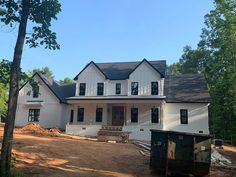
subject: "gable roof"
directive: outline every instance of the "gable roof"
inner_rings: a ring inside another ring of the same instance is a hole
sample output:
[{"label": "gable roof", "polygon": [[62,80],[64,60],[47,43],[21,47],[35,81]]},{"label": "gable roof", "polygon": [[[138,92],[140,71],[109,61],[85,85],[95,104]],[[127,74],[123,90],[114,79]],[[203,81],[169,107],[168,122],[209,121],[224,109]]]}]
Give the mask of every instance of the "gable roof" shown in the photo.
[{"label": "gable roof", "polygon": [[[57,81],[56,81],[52,79],[47,78],[39,73],[36,72],[31,78],[33,78],[37,75],[49,89],[58,99],[60,102],[66,104],[66,100],[65,99],[66,97],[70,97],[75,95],[76,85],[76,83],[68,84],[62,84]],[[28,81],[19,89],[21,90],[29,81]]]},{"label": "gable roof", "polygon": [[77,80],[78,76],[92,63],[104,74],[107,79],[114,80],[124,80],[130,77],[128,76],[141,64],[145,61],[158,72],[160,73],[161,77],[165,77],[166,67],[166,61],[164,60],[148,61],[145,59],[141,61],[127,62],[120,62],[102,63],[97,63],[91,62],[73,79],[76,80]]},{"label": "gable roof", "polygon": [[210,96],[208,90],[206,81],[203,75],[199,74],[184,74],[182,75],[170,75],[165,78],[164,85],[164,94],[166,97],[166,102],[173,103],[209,103],[210,101]]}]

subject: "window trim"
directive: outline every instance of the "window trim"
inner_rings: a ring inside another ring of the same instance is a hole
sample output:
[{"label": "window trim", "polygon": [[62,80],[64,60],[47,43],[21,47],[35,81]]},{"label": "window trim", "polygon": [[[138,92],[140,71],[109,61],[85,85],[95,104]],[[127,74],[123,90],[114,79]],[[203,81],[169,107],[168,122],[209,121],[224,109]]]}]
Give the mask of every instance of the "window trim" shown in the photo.
[{"label": "window trim", "polygon": [[[116,95],[120,95],[121,93],[121,83],[116,83]],[[119,87],[118,88],[118,86],[119,86]]]},{"label": "window trim", "polygon": [[[159,107],[157,107],[153,108],[155,107],[151,108],[151,123],[156,124],[160,124],[160,111]],[[153,110],[156,109],[157,109],[158,113],[157,111],[157,122],[152,121],[154,120],[153,117]]]},{"label": "window trim", "polygon": [[[100,82],[98,83],[97,84],[97,96],[103,96],[104,94],[104,83]],[[99,89],[99,85],[102,86],[102,93],[98,92],[101,91]]]},{"label": "window trim", "polygon": [[[84,108],[78,108],[77,111],[77,122],[84,122]],[[79,114],[81,109],[82,110],[83,110],[82,114],[83,112],[81,119],[79,116],[81,115]]]},{"label": "window trim", "polygon": [[[86,83],[80,83],[79,86],[79,95],[81,96],[85,96],[86,94]],[[81,92],[82,88],[81,90],[82,85],[84,85],[84,89],[83,92]]]},{"label": "window trim", "polygon": [[[139,111],[137,107],[135,109],[133,106],[133,109],[132,107],[130,111],[131,115],[131,123],[138,123]],[[136,119],[138,120],[134,121],[133,122],[134,119],[133,115],[134,117],[133,110],[137,110],[137,115]]]},{"label": "window trim", "polygon": [[[188,116],[189,118],[188,113],[188,109],[180,109],[180,124],[186,124],[187,126],[188,122]],[[183,112],[185,112],[186,110],[186,117],[182,117],[185,116],[184,114],[183,116]],[[186,123],[184,120],[182,119],[186,119]]]},{"label": "window trim", "polygon": [[[28,122],[39,122],[40,114],[40,109],[29,109],[28,114]],[[35,111],[38,111],[38,115],[35,115]],[[37,120],[36,118],[37,116]]]},{"label": "window trim", "polygon": [[[131,82],[131,95],[138,95],[138,92],[139,92],[139,82]],[[134,88],[135,83],[137,83],[137,88]],[[135,90],[134,90],[135,89]],[[137,90],[136,90],[137,89]],[[133,90],[134,90],[134,91]]]},{"label": "window trim", "polygon": [[[99,107],[101,108],[96,108],[96,122],[102,122],[103,120],[103,108]],[[101,110],[101,117],[98,117],[98,111]],[[99,118],[101,119],[98,119]]]},{"label": "window trim", "polygon": [[[159,82],[158,81],[154,81],[152,82],[151,83],[151,95],[155,95],[159,95]],[[157,93],[155,94],[153,88],[153,84],[157,84]]]}]

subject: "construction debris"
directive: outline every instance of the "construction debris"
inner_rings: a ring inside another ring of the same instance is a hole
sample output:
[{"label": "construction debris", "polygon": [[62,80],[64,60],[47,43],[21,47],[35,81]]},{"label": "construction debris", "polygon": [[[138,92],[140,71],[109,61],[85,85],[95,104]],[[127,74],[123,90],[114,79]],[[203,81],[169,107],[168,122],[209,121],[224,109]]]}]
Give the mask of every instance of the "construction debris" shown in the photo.
[{"label": "construction debris", "polygon": [[150,144],[140,141],[134,141],[133,144],[136,145],[137,148],[142,155],[146,156],[150,156],[151,146]]},{"label": "construction debris", "polygon": [[232,162],[221,154],[215,149],[213,147],[211,155],[211,165],[213,166],[226,168],[231,169],[236,169],[236,166],[232,164]]}]

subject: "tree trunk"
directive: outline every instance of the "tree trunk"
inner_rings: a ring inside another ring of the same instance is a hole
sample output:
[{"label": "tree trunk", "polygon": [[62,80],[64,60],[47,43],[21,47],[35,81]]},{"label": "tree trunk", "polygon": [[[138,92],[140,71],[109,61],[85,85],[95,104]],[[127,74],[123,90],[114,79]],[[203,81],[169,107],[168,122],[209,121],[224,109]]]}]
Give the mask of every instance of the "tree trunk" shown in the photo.
[{"label": "tree trunk", "polygon": [[10,80],[10,87],[9,96],[8,109],[5,126],[4,129],[4,133],[2,145],[1,158],[1,163],[0,161],[1,168],[0,173],[1,171],[1,177],[7,177],[10,175],[11,159],[11,155],[13,139],[13,132],[15,124],[15,116],[17,105],[19,86],[18,86],[20,74],[20,66],[23,48],[25,39],[27,23],[29,12],[30,4],[30,0],[22,0],[22,9],[21,18],[19,24],[18,35],[14,51],[14,55],[13,62],[11,67]]}]

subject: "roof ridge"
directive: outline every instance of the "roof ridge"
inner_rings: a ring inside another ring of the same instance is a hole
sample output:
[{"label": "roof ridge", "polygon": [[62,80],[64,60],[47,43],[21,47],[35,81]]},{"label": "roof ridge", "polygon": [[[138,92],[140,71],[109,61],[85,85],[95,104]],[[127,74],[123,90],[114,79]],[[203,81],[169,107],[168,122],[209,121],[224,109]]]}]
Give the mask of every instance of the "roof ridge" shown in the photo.
[{"label": "roof ridge", "polygon": [[[113,64],[118,63],[116,64],[125,63],[139,63],[143,61],[144,60],[139,60],[141,61],[127,61],[113,62],[97,62],[99,63],[95,62],[93,63],[97,64]],[[149,60],[145,59],[149,62],[166,62],[166,60]]]}]

